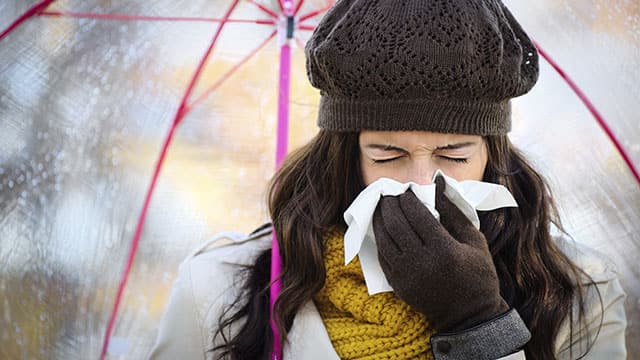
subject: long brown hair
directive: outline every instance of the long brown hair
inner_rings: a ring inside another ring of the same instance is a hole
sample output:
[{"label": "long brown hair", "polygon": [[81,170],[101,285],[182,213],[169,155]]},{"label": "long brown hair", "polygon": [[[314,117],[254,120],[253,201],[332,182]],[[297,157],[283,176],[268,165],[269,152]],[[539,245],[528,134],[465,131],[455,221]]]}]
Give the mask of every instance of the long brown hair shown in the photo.
[{"label": "long brown hair", "polygon": [[[502,295],[512,308],[516,308],[532,333],[532,338],[525,347],[526,357],[538,359],[554,359],[555,339],[563,321],[568,317],[571,323],[571,334],[574,334],[572,307],[575,301],[580,304],[579,319],[583,319],[584,311],[583,302],[584,290],[579,279],[586,275],[558,249],[550,233],[550,224],[562,229],[553,200],[545,181],[529,164],[524,157],[510,142],[507,136],[485,136],[488,152],[488,160],[484,175],[484,181],[502,184],[512,192],[519,206],[480,214],[481,228],[488,241],[500,280]],[[269,209],[280,247],[282,259],[282,291],[275,304],[275,322],[284,344],[297,311],[323,287],[325,278],[322,235],[329,229],[336,226],[345,227],[342,215],[364,186],[361,175],[357,132],[331,132],[321,130],[312,141],[290,155],[273,179],[269,191]],[[221,316],[214,339],[219,336],[223,341],[211,350],[219,352],[219,358],[244,359],[266,359],[271,349],[272,335],[269,325],[269,250],[259,255],[254,265],[245,269],[244,290],[237,303],[242,305],[226,309]],[[243,324],[232,334],[230,325],[239,321]]]}]

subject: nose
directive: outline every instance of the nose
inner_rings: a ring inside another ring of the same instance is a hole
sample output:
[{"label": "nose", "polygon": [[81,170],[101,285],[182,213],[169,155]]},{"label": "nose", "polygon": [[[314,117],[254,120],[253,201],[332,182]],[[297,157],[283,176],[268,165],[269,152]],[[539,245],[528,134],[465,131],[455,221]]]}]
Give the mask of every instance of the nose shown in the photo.
[{"label": "nose", "polygon": [[427,157],[423,157],[418,159],[414,159],[412,162],[407,175],[409,181],[416,183],[420,185],[430,185],[434,174],[437,169],[437,166],[431,158]]}]

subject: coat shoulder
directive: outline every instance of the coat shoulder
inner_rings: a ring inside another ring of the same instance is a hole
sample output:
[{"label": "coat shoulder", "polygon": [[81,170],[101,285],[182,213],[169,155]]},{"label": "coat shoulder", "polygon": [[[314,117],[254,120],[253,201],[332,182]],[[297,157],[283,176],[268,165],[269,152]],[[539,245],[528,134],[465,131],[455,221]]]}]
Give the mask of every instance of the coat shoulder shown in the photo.
[{"label": "coat shoulder", "polygon": [[236,232],[222,232],[215,235],[196,248],[184,261],[194,264],[220,264],[244,266],[249,266],[253,264],[258,254],[263,251],[271,247],[271,228],[264,225],[248,235]]},{"label": "coat shoulder", "polygon": [[245,270],[254,264],[257,257],[264,251],[271,248],[271,231],[267,231],[261,231],[246,235],[235,233],[221,233],[215,236],[198,248],[184,260],[180,267],[179,276],[187,277],[190,281],[192,291],[195,302],[201,310],[201,317],[207,318],[216,313],[216,309],[234,302],[240,294],[245,278]]},{"label": "coat shoulder", "polygon": [[168,304],[160,324],[155,344],[149,356],[150,359],[173,359],[180,358],[185,360],[200,359],[210,359],[214,354],[206,349],[211,349],[219,320],[225,309],[234,304],[241,293],[244,281],[243,270],[252,265],[256,258],[261,252],[270,248],[271,242],[270,231],[263,230],[247,235],[230,232],[218,234],[194,250],[180,265]]},{"label": "coat shoulder", "polygon": [[[556,243],[567,256],[571,260],[589,276],[583,275],[581,281],[585,290],[582,304],[575,302],[572,310],[574,323],[569,323],[571,317],[565,320],[558,333],[555,346],[556,357],[561,360],[574,358],[576,353],[582,354],[586,353],[585,359],[599,359],[606,358],[611,360],[626,359],[625,331],[627,323],[624,305],[626,295],[619,281],[616,267],[613,261],[603,253],[587,245],[579,243],[567,236],[556,237]],[[584,318],[579,320],[580,308],[584,304]]]},{"label": "coat shoulder", "polygon": [[556,235],[554,238],[556,244],[565,255],[576,265],[592,278],[582,277],[581,282],[586,285],[591,283],[591,278],[595,282],[604,282],[612,280],[617,277],[617,269],[615,264],[612,259],[605,254],[586,244],[581,243],[568,236],[569,235]]}]

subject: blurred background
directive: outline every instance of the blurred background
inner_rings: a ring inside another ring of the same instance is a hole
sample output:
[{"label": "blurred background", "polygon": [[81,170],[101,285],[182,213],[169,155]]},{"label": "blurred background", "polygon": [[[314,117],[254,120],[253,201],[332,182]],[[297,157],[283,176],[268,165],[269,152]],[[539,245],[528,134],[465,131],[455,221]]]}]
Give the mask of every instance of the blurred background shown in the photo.
[{"label": "blurred background", "polygon": [[[146,191],[163,142],[185,90],[219,23],[208,21],[130,21],[54,16],[58,12],[221,18],[232,0],[167,0],[149,1],[59,0],[47,7],[48,14],[32,17],[0,41],[0,359],[81,359],[98,358],[106,325]],[[265,202],[266,183],[274,172],[279,50],[277,37],[262,45],[275,29],[273,25],[229,22],[224,29],[191,98],[200,102],[179,126],[154,193],[136,258],[113,334],[111,358],[142,359],[151,346],[179,263],[190,251],[217,232],[227,230],[248,232],[268,220]],[[576,240],[602,251],[616,263],[627,297],[629,359],[640,358],[640,223],[640,188],[606,135],[561,78],[542,60],[540,81],[531,93],[515,101],[512,140],[524,150],[551,183],[565,226]],[[640,2],[625,0],[541,0],[534,2],[504,1],[528,32],[576,81],[606,118],[635,163],[640,168]],[[292,64],[290,149],[301,146],[315,134],[318,92],[307,83],[302,46],[312,32],[297,29]],[[241,0],[230,18],[271,20],[257,5],[278,9],[276,0]],[[0,32],[37,2],[30,0],[1,0],[0,5]],[[258,46],[260,50],[213,92],[207,90]],[[327,6],[325,0],[306,0],[299,12],[300,16]],[[306,25],[315,26],[321,16],[305,20]]]}]

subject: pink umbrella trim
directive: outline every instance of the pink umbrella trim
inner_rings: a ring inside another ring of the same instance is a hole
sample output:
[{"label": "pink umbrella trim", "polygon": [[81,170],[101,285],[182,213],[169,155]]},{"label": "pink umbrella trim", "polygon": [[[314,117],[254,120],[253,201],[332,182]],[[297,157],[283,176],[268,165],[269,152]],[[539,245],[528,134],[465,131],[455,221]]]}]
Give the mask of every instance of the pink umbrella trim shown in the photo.
[{"label": "pink umbrella trim", "polygon": [[31,17],[38,14],[56,0],[44,0],[37,4],[32,7],[21,16],[17,19],[6,29],[0,34],[0,40],[4,39],[3,38],[14,30],[22,23]]},{"label": "pink umbrella trim", "polygon": [[613,132],[604,118],[595,106],[581,89],[569,76],[540,46],[536,41],[534,43],[540,54],[555,70],[565,81],[587,108],[610,139],[622,157],[638,184],[640,185],[640,175],[627,152],[624,148],[619,140]]}]

